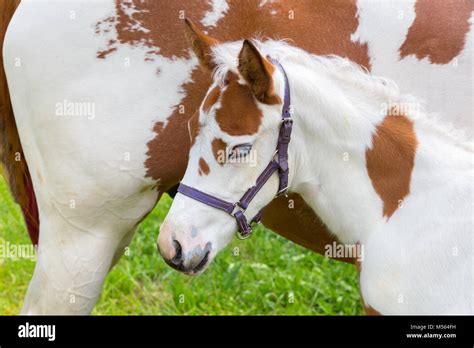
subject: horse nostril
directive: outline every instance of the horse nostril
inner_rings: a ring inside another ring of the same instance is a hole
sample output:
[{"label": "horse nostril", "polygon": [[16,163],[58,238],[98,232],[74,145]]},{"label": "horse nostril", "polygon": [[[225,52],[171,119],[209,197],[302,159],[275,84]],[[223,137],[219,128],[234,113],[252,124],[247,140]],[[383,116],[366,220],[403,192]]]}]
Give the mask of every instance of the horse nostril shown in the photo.
[{"label": "horse nostril", "polygon": [[180,243],[176,240],[173,240],[173,246],[175,249],[175,256],[170,260],[173,264],[178,265],[181,263],[182,259],[182,247]]}]

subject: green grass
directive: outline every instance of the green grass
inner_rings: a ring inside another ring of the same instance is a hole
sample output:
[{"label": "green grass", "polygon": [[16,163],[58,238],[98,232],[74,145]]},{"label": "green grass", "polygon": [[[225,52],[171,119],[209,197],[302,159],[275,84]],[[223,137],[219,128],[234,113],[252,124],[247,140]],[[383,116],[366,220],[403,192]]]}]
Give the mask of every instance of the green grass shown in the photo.
[{"label": "green grass", "polygon": [[[214,261],[210,267],[199,277],[189,277],[179,273],[166,265],[156,250],[156,240],[159,227],[171,205],[171,199],[165,196],[140,226],[130,247],[130,256],[124,256],[108,276],[101,296],[93,312],[97,315],[358,315],[363,314],[358,288],[357,275],[353,266],[330,260],[298,246],[262,227],[258,227],[251,239],[244,241],[234,240]],[[34,268],[34,262],[26,259],[0,259],[0,314],[19,314],[29,281]],[[4,179],[0,177],[0,243],[8,241],[12,244],[28,244],[29,240],[19,207],[13,202]]]}]

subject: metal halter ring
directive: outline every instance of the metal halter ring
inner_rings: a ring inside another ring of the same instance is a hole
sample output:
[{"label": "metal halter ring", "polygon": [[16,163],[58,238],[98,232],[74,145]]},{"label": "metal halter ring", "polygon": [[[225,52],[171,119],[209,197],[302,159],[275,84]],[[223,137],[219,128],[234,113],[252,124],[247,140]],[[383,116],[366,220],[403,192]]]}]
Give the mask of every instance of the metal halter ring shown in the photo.
[{"label": "metal halter ring", "polygon": [[244,234],[239,230],[236,235],[239,240],[243,240],[248,239],[252,234],[252,230],[253,230],[250,226],[250,231],[248,233]]}]

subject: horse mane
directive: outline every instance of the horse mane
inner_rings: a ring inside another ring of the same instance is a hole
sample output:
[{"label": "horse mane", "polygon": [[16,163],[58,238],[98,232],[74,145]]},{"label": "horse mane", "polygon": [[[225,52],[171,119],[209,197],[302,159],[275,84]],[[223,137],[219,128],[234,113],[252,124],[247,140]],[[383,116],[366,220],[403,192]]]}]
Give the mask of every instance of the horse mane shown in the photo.
[{"label": "horse mane", "polygon": [[[344,79],[344,83],[352,83],[363,88],[370,88],[393,98],[399,98],[399,92],[398,85],[390,79],[372,75],[363,67],[345,58],[334,55],[325,55],[321,56],[312,54],[289,44],[286,40],[263,40],[258,38],[251,40],[264,56],[269,55],[279,61],[284,65],[286,63],[303,65],[313,70],[317,69],[324,72],[333,77]],[[223,83],[228,71],[238,73],[237,66],[237,57],[242,46],[242,41],[236,41],[219,45],[213,48],[214,61],[217,65],[214,71],[214,79]]]},{"label": "horse mane", "polygon": [[[408,94],[401,94],[397,83],[390,79],[371,74],[368,70],[346,58],[334,55],[314,55],[290,44],[285,40],[263,39],[258,37],[251,40],[264,56],[268,55],[282,63],[303,65],[309,69],[319,71],[348,85],[349,84],[359,89],[368,90],[380,96],[388,102],[397,103],[410,103],[419,106],[417,111],[407,117],[414,120],[419,124],[427,127],[441,136],[450,139],[456,145],[470,152],[474,152],[474,141],[462,130],[457,128],[451,123],[434,113],[428,113],[423,100]],[[213,74],[213,78],[219,85],[224,86],[228,72],[232,72],[238,75],[237,58],[242,46],[242,41],[235,41],[221,44],[213,47],[213,59],[216,64]]]}]

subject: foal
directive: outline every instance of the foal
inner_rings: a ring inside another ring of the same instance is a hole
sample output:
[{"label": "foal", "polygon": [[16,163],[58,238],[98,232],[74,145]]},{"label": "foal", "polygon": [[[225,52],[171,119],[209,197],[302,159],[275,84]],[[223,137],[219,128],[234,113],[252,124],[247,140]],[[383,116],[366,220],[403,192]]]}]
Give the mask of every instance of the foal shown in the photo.
[{"label": "foal", "polygon": [[[473,165],[471,144],[460,140],[436,121],[426,116],[413,98],[401,95],[393,82],[371,76],[346,60],[338,57],[318,57],[279,41],[247,41],[216,45],[213,39],[194,33],[191,26],[187,31],[191,37],[194,50],[204,68],[214,70],[213,82],[199,110],[199,124],[194,131],[198,134],[192,147],[186,172],[182,182],[188,186],[228,202],[236,202],[251,187],[274,156],[278,140],[285,89],[284,70],[287,74],[291,94],[293,129],[288,152],[289,190],[300,194],[341,242],[353,245],[360,244],[364,249],[364,257],[360,262],[360,281],[361,293],[366,307],[383,314],[473,313],[473,288],[472,243],[473,239],[472,196]],[[200,273],[233,236],[237,227],[233,216],[182,194],[178,194],[161,229],[158,243],[160,251],[170,265],[188,274]],[[279,188],[278,175],[274,173],[244,212],[248,221],[274,198]]]}]

